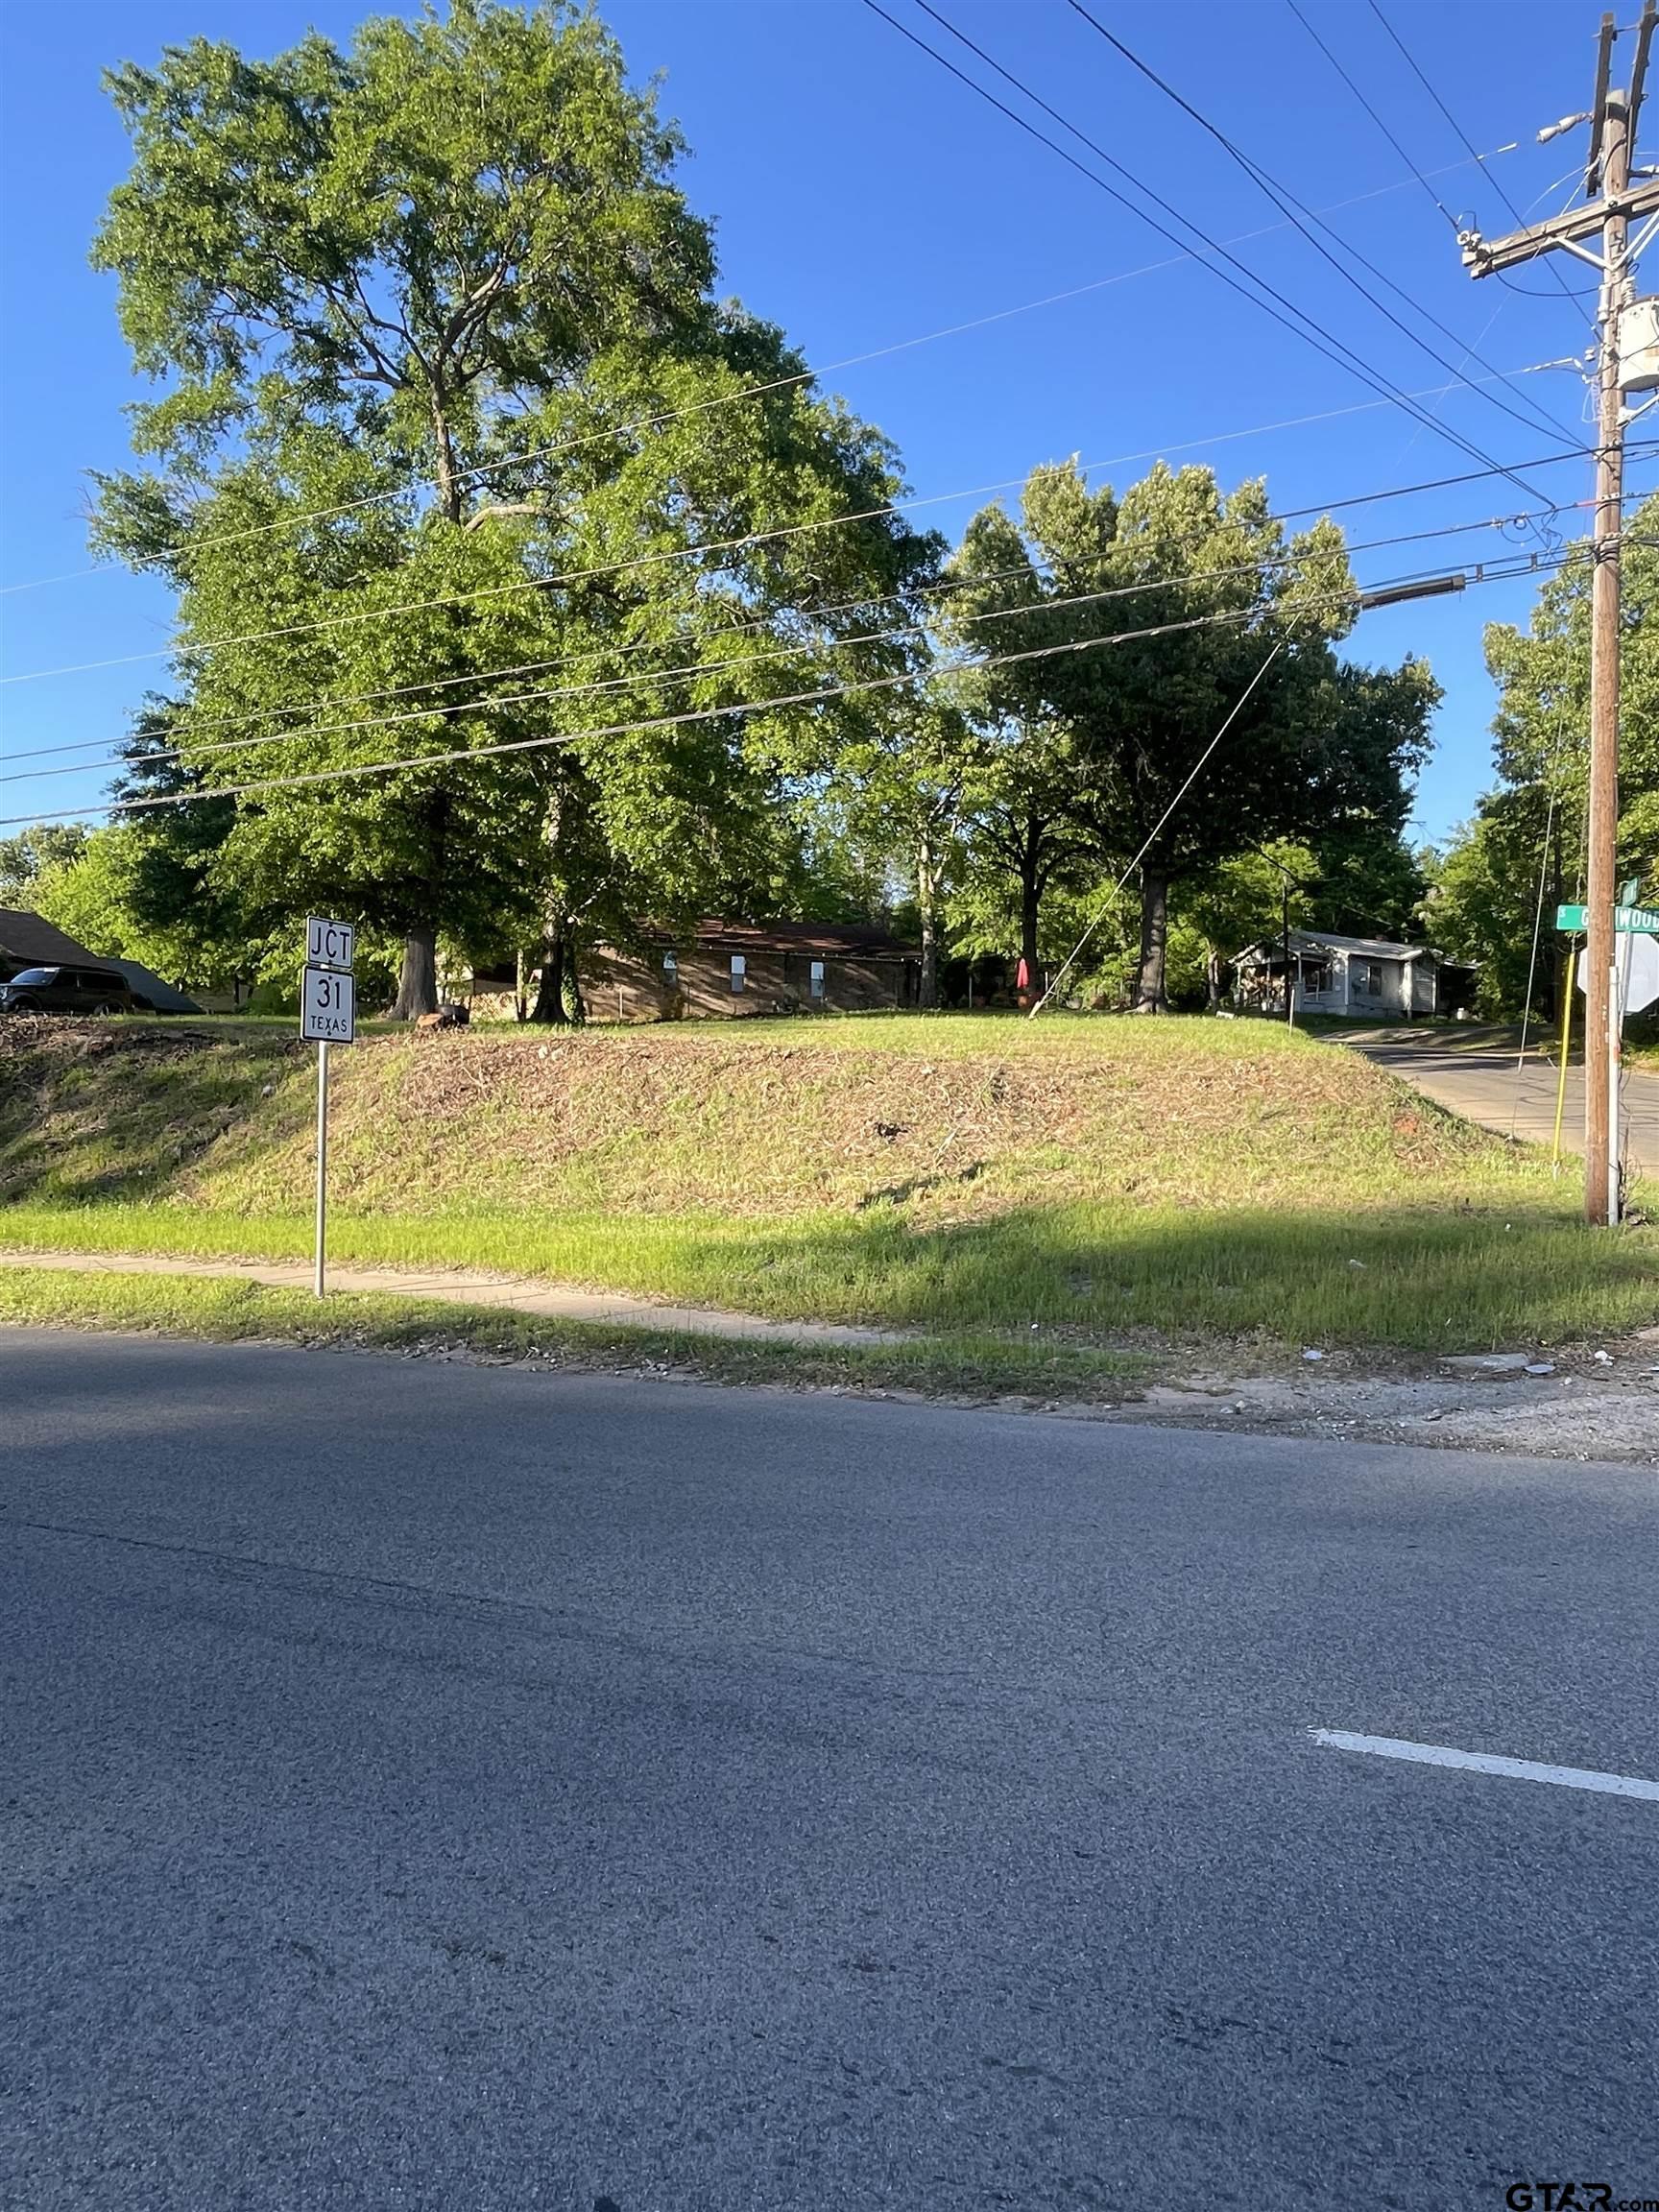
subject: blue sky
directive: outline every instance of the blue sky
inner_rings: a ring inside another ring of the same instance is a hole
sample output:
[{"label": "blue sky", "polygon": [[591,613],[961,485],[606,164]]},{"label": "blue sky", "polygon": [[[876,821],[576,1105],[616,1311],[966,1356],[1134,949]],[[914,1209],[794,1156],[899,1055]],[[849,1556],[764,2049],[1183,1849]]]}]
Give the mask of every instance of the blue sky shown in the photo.
[{"label": "blue sky", "polygon": [[[614,0],[604,9],[637,77],[659,72],[692,150],[683,179],[694,205],[716,223],[724,289],[782,325],[850,402],[897,440],[924,518],[956,535],[992,486],[1075,452],[1121,486],[1159,455],[1212,463],[1227,482],[1264,472],[1276,506],[1293,510],[1479,466],[1223,286],[1026,136],[854,0]],[[315,28],[346,41],[360,6],[14,0],[0,18],[0,188],[7,212],[0,246],[0,585],[84,569],[85,471],[126,460],[124,406],[138,394],[116,326],[112,282],[87,268],[86,247],[128,150],[99,84],[101,68],[204,34],[267,54]],[[1587,325],[1541,269],[1524,275],[1529,295],[1467,278],[1446,222],[1282,1],[1149,6],[1094,0],[1095,13],[1306,204],[1330,215],[1345,238],[1500,370],[1517,371],[1583,351]],[[1520,142],[1480,174],[1367,7],[1306,0],[1306,11],[1452,211],[1494,234],[1512,227],[1495,180],[1533,218],[1564,204],[1584,134],[1535,146],[1535,129],[1587,103],[1600,0],[1498,7],[1384,0],[1390,17],[1469,137],[1482,153]],[[943,13],[1216,237],[1234,241],[1281,218],[1222,153],[1059,0],[938,0]],[[1485,622],[1526,619],[1532,588],[1507,583],[1366,615],[1348,650],[1370,661],[1426,654],[1447,690],[1417,807],[1420,831],[1442,835],[1489,781],[1491,692],[1480,654]],[[0,596],[0,675],[148,654],[165,644],[171,602],[156,583],[108,571]],[[1292,231],[1279,227],[1235,250],[1393,383],[1417,393],[1449,382],[1446,372],[1390,326]],[[118,742],[162,658],[0,687],[4,753],[93,738]],[[1427,402],[1496,462],[1517,463],[1582,442],[1585,395],[1576,375],[1555,370],[1521,379],[1560,424],[1558,437],[1507,419],[1477,389]],[[1501,477],[1356,513],[1352,541],[1487,519],[1531,503]],[[1508,551],[1496,533],[1356,556],[1370,578]],[[91,804],[99,778],[59,776],[11,786],[3,814]],[[1586,496],[1588,462],[1528,471],[1555,501]],[[991,75],[906,0],[883,4],[983,79]],[[902,343],[1066,292],[1075,296],[914,346]]]}]

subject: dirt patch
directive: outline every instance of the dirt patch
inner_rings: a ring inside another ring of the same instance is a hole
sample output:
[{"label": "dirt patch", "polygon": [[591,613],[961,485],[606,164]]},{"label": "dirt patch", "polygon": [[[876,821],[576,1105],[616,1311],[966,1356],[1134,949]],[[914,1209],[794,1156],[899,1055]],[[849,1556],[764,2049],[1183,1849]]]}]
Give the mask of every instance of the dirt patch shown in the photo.
[{"label": "dirt patch", "polygon": [[1527,1363],[1546,1372],[1475,1373],[1451,1361],[1384,1365],[1359,1355],[1335,1355],[1295,1372],[1201,1372],[1155,1384],[1120,1417],[1163,1425],[1317,1437],[1330,1442],[1365,1441],[1479,1449],[1575,1460],[1621,1460],[1659,1468],[1659,1330],[1611,1345],[1527,1350]]}]

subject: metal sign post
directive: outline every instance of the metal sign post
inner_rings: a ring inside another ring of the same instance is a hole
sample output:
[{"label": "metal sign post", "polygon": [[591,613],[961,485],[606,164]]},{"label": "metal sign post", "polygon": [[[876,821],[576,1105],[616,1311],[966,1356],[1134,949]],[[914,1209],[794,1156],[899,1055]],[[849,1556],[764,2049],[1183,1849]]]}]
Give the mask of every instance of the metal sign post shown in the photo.
[{"label": "metal sign post", "polygon": [[[1606,1113],[1608,1135],[1604,1219],[1612,1226],[1620,1221],[1622,1197],[1621,1088],[1623,1020],[1627,1014],[1642,1010],[1659,996],[1659,950],[1652,933],[1659,926],[1659,909],[1635,905],[1638,878],[1623,885],[1614,912],[1613,948],[1607,981]],[[1556,927],[1575,933],[1586,928],[1586,908],[1580,903],[1567,903],[1557,907]],[[1577,974],[1577,987],[1591,997],[1588,954]],[[1587,1054],[1586,1074],[1587,1145],[1591,1114],[1591,1074]],[[1564,1088],[1566,1071],[1564,1044],[1561,1081]]]},{"label": "metal sign post", "polygon": [[330,1044],[354,1041],[354,977],[351,967],[354,950],[354,930],[349,926],[314,916],[307,921],[301,1018],[302,1038],[318,1044],[318,1085],[316,1159],[314,1290],[319,1299],[325,1295],[325,1252],[328,1072]]},{"label": "metal sign post", "polygon": [[1607,1068],[1607,1117],[1608,1142],[1605,1222],[1616,1227],[1621,1219],[1622,1174],[1621,1113],[1622,1035],[1632,937],[1627,933],[1615,934],[1609,984]]},{"label": "metal sign post", "polygon": [[1608,1137],[1605,1223],[1617,1227],[1622,1217],[1622,1154],[1620,1118],[1622,1061],[1622,1035],[1628,987],[1632,933],[1618,929],[1619,908],[1631,908],[1641,884],[1637,878],[1623,884],[1616,906],[1609,982],[1607,1070],[1607,1123]]},{"label": "metal sign post", "polygon": [[320,1299],[325,1295],[325,1252],[328,1041],[325,1038],[318,1043],[318,1077],[314,1259],[314,1293]]}]

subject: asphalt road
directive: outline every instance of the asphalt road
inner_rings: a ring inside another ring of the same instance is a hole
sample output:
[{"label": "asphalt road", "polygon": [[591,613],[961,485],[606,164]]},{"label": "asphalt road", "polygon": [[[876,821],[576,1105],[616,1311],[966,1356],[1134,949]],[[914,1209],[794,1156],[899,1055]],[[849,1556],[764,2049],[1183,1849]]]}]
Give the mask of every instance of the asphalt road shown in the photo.
[{"label": "asphalt road", "polygon": [[[1548,1146],[1552,1144],[1559,1088],[1559,1068],[1528,1049],[1523,1061],[1513,1037],[1482,1038],[1454,1031],[1395,1026],[1332,1033],[1331,1039],[1361,1053],[1452,1111],[1504,1135]],[[1622,1079],[1623,1151],[1630,1174],[1659,1174],[1659,1075],[1630,1067]],[[1580,1060],[1569,1061],[1560,1132],[1563,1151],[1581,1157],[1584,1149],[1584,1070]]]},{"label": "asphalt road", "polygon": [[1659,1496],[1648,1471],[1257,1438],[304,1352],[18,1333],[0,1336],[0,2195],[8,2212],[306,2212],[318,2206],[469,2212],[868,2212],[871,2207],[1499,2207],[1518,2180],[1606,2182],[1613,2200],[1659,2195],[1655,2029],[1659,1803],[1320,1747],[1318,1725],[1637,1776],[1659,1777],[1652,1576]]}]

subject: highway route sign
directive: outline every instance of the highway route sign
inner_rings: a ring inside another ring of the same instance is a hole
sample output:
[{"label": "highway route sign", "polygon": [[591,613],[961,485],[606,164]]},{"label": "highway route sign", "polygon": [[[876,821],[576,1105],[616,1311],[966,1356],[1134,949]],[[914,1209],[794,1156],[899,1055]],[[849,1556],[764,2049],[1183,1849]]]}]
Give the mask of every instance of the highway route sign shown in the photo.
[{"label": "highway route sign", "polygon": [[354,1038],[354,976],[349,973],[326,967],[307,965],[302,974],[301,1038],[323,1044],[353,1042]]},{"label": "highway route sign", "polygon": [[305,965],[350,970],[354,961],[354,926],[313,915],[306,920]]}]

